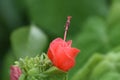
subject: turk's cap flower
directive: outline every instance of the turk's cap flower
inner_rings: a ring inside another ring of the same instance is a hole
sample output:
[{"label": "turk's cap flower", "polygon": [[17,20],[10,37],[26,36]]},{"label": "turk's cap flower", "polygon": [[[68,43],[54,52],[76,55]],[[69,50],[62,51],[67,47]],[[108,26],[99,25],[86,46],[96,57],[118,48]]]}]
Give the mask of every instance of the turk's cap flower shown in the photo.
[{"label": "turk's cap flower", "polygon": [[80,50],[76,48],[72,48],[71,46],[72,42],[72,40],[67,41],[67,42],[61,39],[61,38],[57,38],[51,42],[47,53],[50,60],[52,61],[53,65],[64,71],[67,71],[72,68],[75,64],[75,59],[76,55],[80,52]]},{"label": "turk's cap flower", "polygon": [[19,78],[22,73],[21,69],[17,66],[15,65],[14,65],[10,67],[10,80],[19,80]]}]

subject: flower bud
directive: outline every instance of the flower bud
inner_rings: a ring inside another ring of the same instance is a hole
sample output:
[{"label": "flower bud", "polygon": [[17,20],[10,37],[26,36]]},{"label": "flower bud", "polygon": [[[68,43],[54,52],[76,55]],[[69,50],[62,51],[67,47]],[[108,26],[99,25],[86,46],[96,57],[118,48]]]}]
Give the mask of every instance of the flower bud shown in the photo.
[{"label": "flower bud", "polygon": [[14,66],[14,65],[10,67],[10,80],[19,80],[19,78],[22,73],[19,67],[18,66]]}]

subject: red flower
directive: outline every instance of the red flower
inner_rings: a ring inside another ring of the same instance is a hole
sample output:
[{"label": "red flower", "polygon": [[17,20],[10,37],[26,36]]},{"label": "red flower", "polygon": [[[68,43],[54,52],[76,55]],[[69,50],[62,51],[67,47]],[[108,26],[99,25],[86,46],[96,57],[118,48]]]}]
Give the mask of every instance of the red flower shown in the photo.
[{"label": "red flower", "polygon": [[49,58],[52,62],[54,65],[55,66],[64,71],[67,71],[73,67],[75,63],[75,58],[78,53],[80,50],[76,48],[72,48],[71,46],[72,42],[72,40],[66,42],[60,38],[58,38],[56,39],[51,42],[47,53]]},{"label": "red flower", "polygon": [[22,73],[19,67],[17,66],[11,66],[10,69],[10,80],[19,80],[19,78]]}]

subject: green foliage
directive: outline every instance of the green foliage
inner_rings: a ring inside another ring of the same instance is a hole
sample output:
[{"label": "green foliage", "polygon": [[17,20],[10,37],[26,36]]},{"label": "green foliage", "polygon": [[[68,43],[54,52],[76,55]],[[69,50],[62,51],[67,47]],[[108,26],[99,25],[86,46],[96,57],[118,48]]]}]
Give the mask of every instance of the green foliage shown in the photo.
[{"label": "green foliage", "polygon": [[85,66],[84,64],[85,67],[77,72],[78,73],[75,73],[71,80],[87,80],[90,75],[91,71],[94,67],[95,66],[101,61],[104,59],[103,56],[104,55],[96,54],[93,56],[92,57],[88,62]]},{"label": "green foliage", "polygon": [[[119,80],[120,78],[120,68],[119,70],[120,66],[120,47],[116,50],[118,51],[114,50],[110,52],[106,54],[108,55],[100,55],[100,54],[98,55],[94,54],[84,66],[85,67],[81,68],[76,74],[75,73],[71,80]],[[119,48],[119,52],[118,50]],[[96,65],[95,63],[96,61]]]},{"label": "green foliage", "polygon": [[112,3],[110,11],[108,18],[108,25],[112,27],[113,26],[117,24],[119,24],[120,18],[120,14],[119,16],[120,12],[120,0],[113,0]]},{"label": "green foliage", "polygon": [[29,55],[30,56],[34,56],[41,53],[45,48],[47,44],[48,40],[47,41],[47,37],[43,32],[43,31],[39,29],[39,28],[34,25],[31,25],[31,27],[24,27],[14,31],[11,36],[11,39],[12,47],[14,51],[15,55],[17,58],[24,57]]},{"label": "green foliage", "polygon": [[120,73],[114,72],[110,72],[112,73],[107,73],[107,74],[102,76],[99,80],[120,80],[120,75],[119,77]]}]

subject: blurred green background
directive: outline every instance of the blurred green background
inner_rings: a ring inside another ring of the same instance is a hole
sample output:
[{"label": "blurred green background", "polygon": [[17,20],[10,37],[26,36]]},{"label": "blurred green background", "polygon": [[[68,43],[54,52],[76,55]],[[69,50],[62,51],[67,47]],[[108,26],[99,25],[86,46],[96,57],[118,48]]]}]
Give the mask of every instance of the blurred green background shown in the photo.
[{"label": "blurred green background", "polygon": [[28,56],[34,56],[43,52],[47,52],[47,47],[48,49],[49,44],[54,38],[59,37],[63,37],[64,31],[64,26],[66,21],[66,17],[71,14],[72,18],[70,26],[67,37],[67,40],[73,40],[73,46],[79,48],[81,51],[79,55],[77,56],[76,61],[76,65],[73,69],[69,71],[69,75],[68,76],[69,80],[120,80],[120,47],[119,49],[120,43],[120,0],[0,0],[0,80],[9,80],[9,71],[10,65],[12,65],[18,58]]}]

